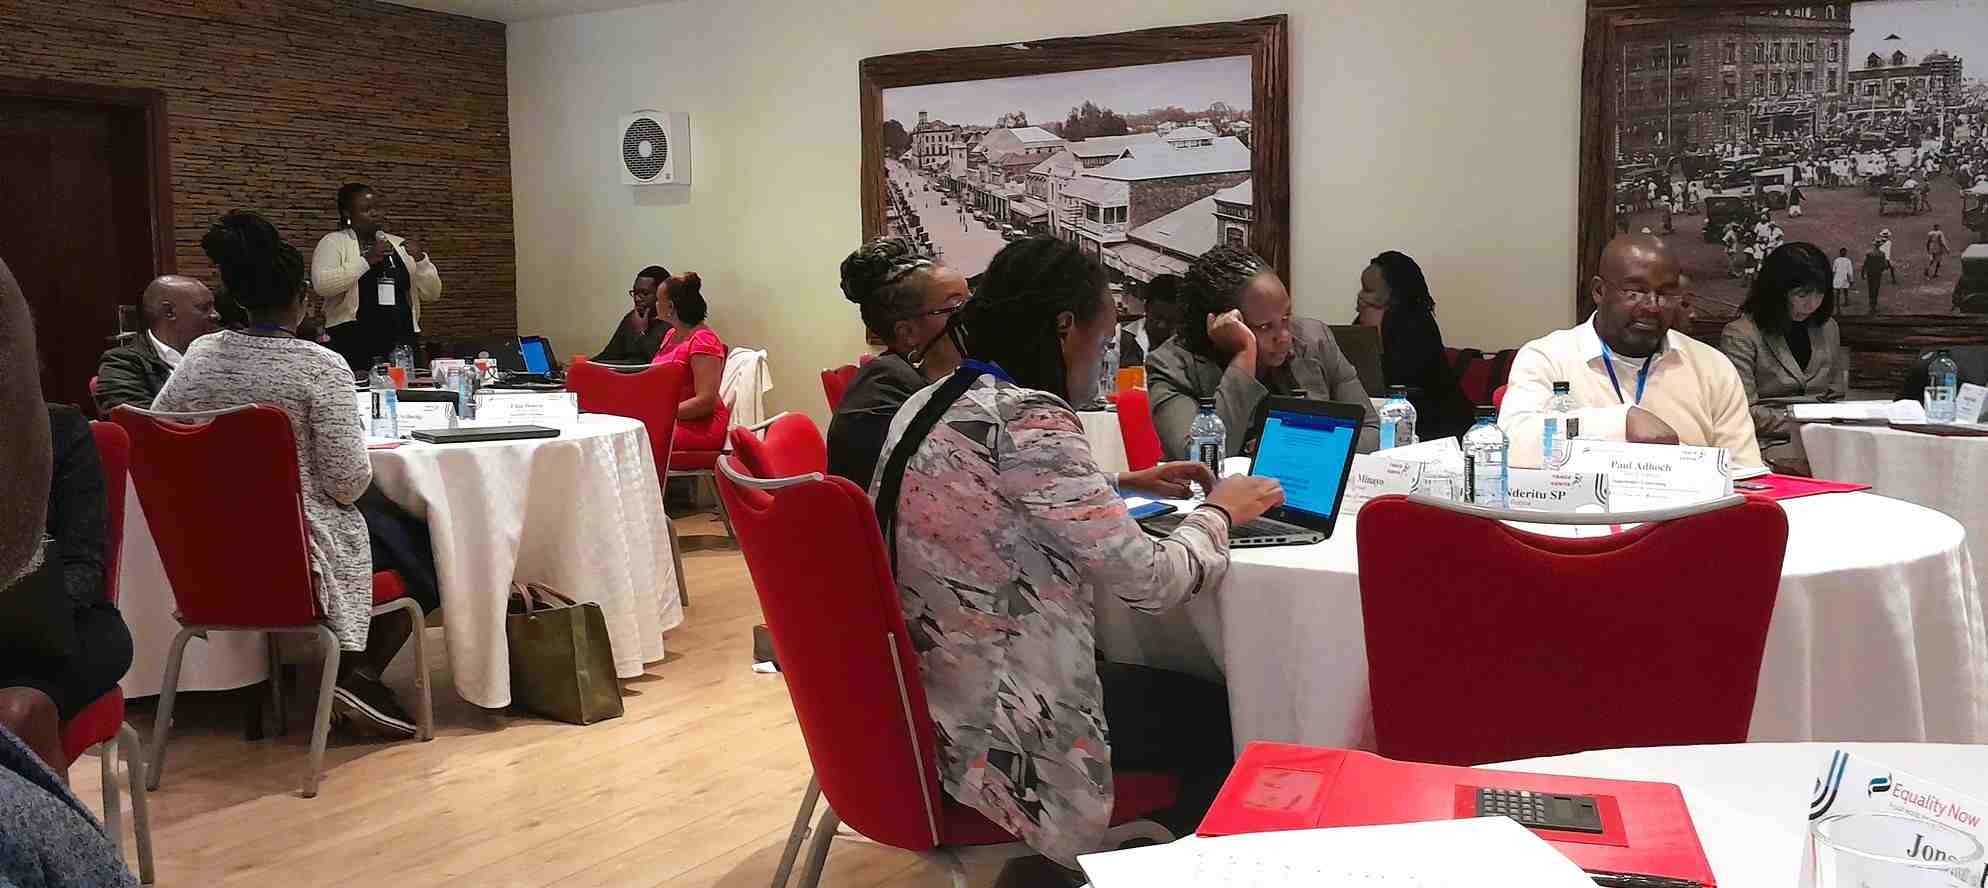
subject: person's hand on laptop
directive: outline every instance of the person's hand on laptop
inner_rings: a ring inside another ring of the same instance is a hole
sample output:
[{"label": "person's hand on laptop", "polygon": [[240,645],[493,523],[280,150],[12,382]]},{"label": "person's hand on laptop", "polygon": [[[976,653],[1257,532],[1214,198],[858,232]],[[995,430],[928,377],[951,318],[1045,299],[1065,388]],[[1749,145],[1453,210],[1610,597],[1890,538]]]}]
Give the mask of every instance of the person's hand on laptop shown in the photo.
[{"label": "person's hand on laptop", "polygon": [[1163,499],[1186,499],[1193,495],[1188,486],[1190,482],[1199,484],[1204,491],[1212,490],[1216,485],[1216,479],[1206,465],[1192,461],[1162,463],[1144,470],[1120,473],[1118,481],[1120,489]]},{"label": "person's hand on laptop", "polygon": [[1216,506],[1227,512],[1234,526],[1246,523],[1260,517],[1269,510],[1283,504],[1285,498],[1280,483],[1274,478],[1244,475],[1226,478],[1216,484],[1205,500],[1206,505]]}]

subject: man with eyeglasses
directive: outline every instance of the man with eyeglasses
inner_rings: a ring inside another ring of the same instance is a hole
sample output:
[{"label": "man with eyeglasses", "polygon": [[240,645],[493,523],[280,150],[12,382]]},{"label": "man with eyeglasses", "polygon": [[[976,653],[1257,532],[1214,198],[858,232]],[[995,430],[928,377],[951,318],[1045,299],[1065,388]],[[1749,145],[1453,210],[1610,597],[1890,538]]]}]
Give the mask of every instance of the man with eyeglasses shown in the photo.
[{"label": "man with eyeglasses", "polygon": [[651,265],[639,272],[628,293],[633,307],[622,319],[606,347],[590,360],[603,363],[647,365],[653,361],[665,336],[669,331],[669,324],[657,322],[656,309],[659,287],[671,274],[661,266]]},{"label": "man with eyeglasses", "polygon": [[1569,382],[1580,438],[1641,443],[1711,446],[1728,449],[1736,466],[1753,467],[1763,465],[1744,389],[1732,362],[1717,349],[1671,329],[1684,317],[1688,299],[1677,260],[1660,239],[1630,234],[1613,239],[1601,254],[1600,273],[1591,284],[1596,308],[1590,320],[1576,327],[1549,334],[1524,346],[1512,364],[1498,423],[1510,438],[1510,464],[1526,468],[1541,465],[1544,412],[1555,382]]}]

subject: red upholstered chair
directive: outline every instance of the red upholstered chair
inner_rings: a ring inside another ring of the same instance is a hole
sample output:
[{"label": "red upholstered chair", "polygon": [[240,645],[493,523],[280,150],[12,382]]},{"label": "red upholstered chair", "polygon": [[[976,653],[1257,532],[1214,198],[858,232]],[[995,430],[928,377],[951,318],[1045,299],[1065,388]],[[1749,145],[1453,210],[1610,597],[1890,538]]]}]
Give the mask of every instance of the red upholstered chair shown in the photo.
[{"label": "red upholstered chair", "polygon": [[1501,384],[1492,393],[1491,400],[1492,406],[1501,408],[1503,399],[1507,390],[1508,386]]},{"label": "red upholstered chair", "polygon": [[[660,483],[666,481],[670,464],[677,405],[683,400],[683,392],[689,377],[689,368],[682,364],[626,365],[577,361],[568,368],[565,385],[567,390],[575,394],[580,411],[635,419],[644,423]],[[672,539],[672,548],[681,604],[688,605],[687,580],[682,565],[680,538],[673,522],[666,517]]]},{"label": "red upholstered chair", "polygon": [[[826,796],[830,807],[817,825],[800,885],[815,887],[839,822],[878,843],[923,853],[952,872],[954,886],[964,886],[963,855],[1000,859],[1033,854],[1003,829],[942,793],[937,772],[934,732],[883,541],[868,495],[848,480],[816,473],[770,481],[746,474],[736,455],[719,459],[719,489],[734,514],[740,547],[756,587],[814,771],[773,883],[776,888],[785,886],[819,796]],[[1171,776],[1118,772],[1110,843],[1141,837],[1163,842],[1171,839],[1164,829],[1140,818],[1171,805],[1179,786]]]},{"label": "red upholstered chair", "polygon": [[1131,388],[1109,396],[1117,408],[1121,434],[1129,468],[1134,471],[1141,471],[1157,465],[1163,458],[1164,452],[1152,418],[1148,390],[1140,388]]},{"label": "red upholstered chair", "polygon": [[861,368],[852,364],[830,369],[825,369],[820,372],[821,381],[829,408],[831,412],[837,410],[847,389]]},{"label": "red upholstered chair", "polygon": [[[1394,759],[1466,765],[1609,748],[1743,742],[1747,739],[1765,641],[1779,585],[1788,528],[1783,510],[1770,499],[1734,497],[1672,510],[1599,515],[1493,511],[1445,501],[1388,495],[1362,507],[1357,528],[1358,559],[1377,752]],[[1529,533],[1499,519],[1554,524],[1639,523],[1634,529],[1598,537],[1574,538]]]},{"label": "red upholstered chair", "polygon": [[[136,457],[129,466],[133,483],[150,516],[163,518],[149,525],[176,602],[175,617],[181,625],[170,646],[158,706],[148,770],[150,789],[159,787],[184,653],[189,639],[219,631],[303,634],[317,637],[325,657],[302,796],[316,796],[341,653],[314,591],[294,435],[285,412],[275,407],[253,405],[196,413],[160,413],[123,406],[112,410],[112,419],[129,434]],[[382,571],[373,575],[373,616],[404,608],[412,616],[419,740],[433,739],[433,716],[424,636],[425,612],[407,594],[398,574]],[[282,716],[281,682],[272,680],[280,723]]]},{"label": "red upholstered chair", "polygon": [[[141,884],[153,884],[154,866],[147,801],[144,789],[144,755],[139,735],[124,720],[125,702],[121,689],[115,687],[61,726],[61,738],[65,760],[56,767],[66,772],[83,753],[94,747],[101,763],[104,823],[122,860],[121,826],[122,803],[115,773],[118,756],[125,760],[138,852]],[[106,494],[107,550],[104,565],[105,594],[113,604],[117,601],[130,447],[130,438],[122,428],[110,422],[91,422],[91,428],[104,476]]]},{"label": "red upholstered chair", "polygon": [[794,413],[782,413],[756,427],[738,427],[730,431],[730,448],[746,473],[758,478],[778,478],[825,473],[827,457],[824,437],[808,416]]}]

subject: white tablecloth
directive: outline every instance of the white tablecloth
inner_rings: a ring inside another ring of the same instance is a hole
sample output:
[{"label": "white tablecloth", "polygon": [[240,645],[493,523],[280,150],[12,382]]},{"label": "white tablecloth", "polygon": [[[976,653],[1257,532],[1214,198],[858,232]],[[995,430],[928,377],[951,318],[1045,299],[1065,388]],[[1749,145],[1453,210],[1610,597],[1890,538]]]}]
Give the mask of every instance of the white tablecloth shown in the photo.
[{"label": "white tablecloth", "polygon": [[[556,438],[435,446],[412,442],[394,450],[371,452],[375,483],[385,495],[429,522],[439,578],[445,639],[457,692],[469,702],[492,709],[510,704],[504,610],[511,580],[543,582],[581,602],[598,602],[605,616],[619,676],[639,676],[644,664],[664,658],[663,632],[681,623],[682,615],[660,485],[643,425],[632,419],[588,415]],[[128,522],[121,606],[134,637],[135,661],[123,684],[128,696],[157,694],[167,647],[178,625],[171,618],[170,590],[142,522]],[[266,674],[260,644],[252,634],[219,633],[212,648],[192,641],[181,689],[223,689],[261,680]]]},{"label": "white tablecloth", "polygon": [[1126,471],[1129,467],[1118,415],[1113,411],[1079,411],[1079,417],[1083,425],[1086,438],[1100,469],[1108,474]]},{"label": "white tablecloth", "polygon": [[[1949,517],[1906,503],[1865,493],[1823,495],[1786,501],[1790,539],[1764,657],[1750,735],[1755,740],[1988,741],[1988,638],[1961,527]],[[1333,538],[1316,546],[1238,550],[1222,589],[1165,615],[1138,615],[1105,593],[1098,596],[1098,640],[1106,658],[1226,678],[1238,744],[1253,739],[1372,749],[1374,742],[1356,561],[1354,518],[1341,521]]]},{"label": "white tablecloth", "polygon": [[1957,520],[1966,531],[1969,551],[1973,555],[1977,593],[1988,597],[1988,438],[1936,436],[1869,426],[1810,424],[1802,427],[1803,445],[1817,478],[1872,485],[1873,493],[1910,502],[1947,514]]}]

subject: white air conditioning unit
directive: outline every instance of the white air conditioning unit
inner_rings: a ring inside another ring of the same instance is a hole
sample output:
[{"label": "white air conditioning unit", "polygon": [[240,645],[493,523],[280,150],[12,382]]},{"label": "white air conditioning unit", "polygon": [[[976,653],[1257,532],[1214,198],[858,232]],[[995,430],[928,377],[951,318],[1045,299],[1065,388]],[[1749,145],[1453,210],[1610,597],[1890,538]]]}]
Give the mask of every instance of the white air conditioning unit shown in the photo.
[{"label": "white air conditioning unit", "polygon": [[688,114],[641,110],[623,116],[619,132],[621,180],[623,184],[639,186],[664,185],[689,185],[691,181],[691,141]]}]

